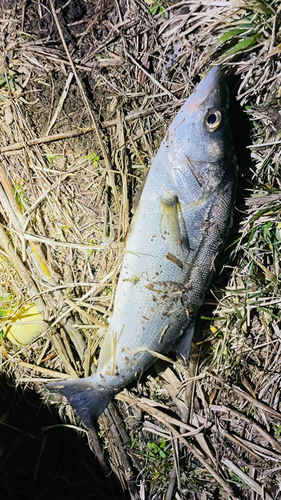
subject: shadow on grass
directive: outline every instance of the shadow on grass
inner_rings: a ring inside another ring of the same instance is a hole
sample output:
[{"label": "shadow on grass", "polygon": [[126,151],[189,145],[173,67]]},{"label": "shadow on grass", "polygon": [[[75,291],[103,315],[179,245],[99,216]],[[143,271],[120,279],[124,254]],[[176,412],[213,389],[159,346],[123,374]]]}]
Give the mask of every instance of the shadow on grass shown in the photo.
[{"label": "shadow on grass", "polygon": [[[108,480],[103,474],[96,459],[88,446],[87,437],[73,429],[60,426],[44,430],[45,427],[62,423],[56,412],[44,406],[35,391],[16,389],[8,385],[3,376],[0,380],[0,469],[1,481],[0,500],[84,500],[88,499],[111,500],[108,485]],[[127,492],[123,492],[119,483],[112,473],[111,478],[117,500],[129,498]]]}]

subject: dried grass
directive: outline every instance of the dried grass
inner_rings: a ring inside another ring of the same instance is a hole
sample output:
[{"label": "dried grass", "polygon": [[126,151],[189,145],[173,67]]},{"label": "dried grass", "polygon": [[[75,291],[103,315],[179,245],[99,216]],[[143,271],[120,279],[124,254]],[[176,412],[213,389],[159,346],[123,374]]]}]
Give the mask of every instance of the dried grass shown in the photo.
[{"label": "dried grass", "polygon": [[[1,161],[1,215],[0,238],[2,323],[7,323],[17,306],[27,301],[36,302],[46,322],[45,333],[29,345],[17,347],[3,337],[0,351],[2,372],[17,384],[30,386],[42,393],[46,404],[52,404],[41,383],[53,378],[87,377],[96,361],[114,301],[114,294],[134,197],[170,121],[210,64],[222,63],[227,73],[239,75],[239,82],[232,91],[251,123],[247,155],[245,146],[237,147],[240,177],[235,225],[218,275],[202,312],[208,320],[203,319],[188,369],[178,363],[157,362],[159,376],[148,376],[131,394],[125,391],[117,397],[120,415],[112,404],[100,420],[101,436],[113,471],[132,498],[161,499],[208,498],[216,493],[216,498],[279,498],[281,485],[280,368],[281,363],[280,296],[280,131],[281,68],[279,58],[281,38],[281,11],[278,1],[253,0],[157,2],[130,1],[46,2],[16,4],[6,1],[1,7],[0,33],[2,50],[0,65]],[[65,420],[75,423],[77,419],[66,405],[60,405],[60,413]],[[234,126],[240,128],[238,117],[234,117]]]}]

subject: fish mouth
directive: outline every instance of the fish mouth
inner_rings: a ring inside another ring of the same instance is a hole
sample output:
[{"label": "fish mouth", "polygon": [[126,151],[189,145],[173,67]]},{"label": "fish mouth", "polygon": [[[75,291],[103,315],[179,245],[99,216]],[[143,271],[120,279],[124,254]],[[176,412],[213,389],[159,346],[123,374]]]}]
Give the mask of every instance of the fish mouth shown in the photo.
[{"label": "fish mouth", "polygon": [[186,102],[185,109],[186,111],[194,113],[198,112],[201,107],[212,92],[216,90],[219,92],[222,86],[223,77],[220,66],[214,66],[209,72],[202,80],[198,85],[195,90],[195,91]]}]

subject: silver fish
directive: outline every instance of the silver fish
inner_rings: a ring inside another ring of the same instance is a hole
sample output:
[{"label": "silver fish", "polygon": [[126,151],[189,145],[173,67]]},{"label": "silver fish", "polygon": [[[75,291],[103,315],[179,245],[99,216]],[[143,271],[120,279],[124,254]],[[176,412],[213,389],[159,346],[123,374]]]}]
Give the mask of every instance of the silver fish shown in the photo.
[{"label": "silver fish", "polygon": [[211,281],[217,256],[223,247],[232,222],[237,172],[228,117],[229,100],[227,87],[219,68],[215,66],[198,85],[195,91],[187,100],[171,124],[152,164],[135,214],[132,220],[115,297],[113,314],[101,350],[97,372],[88,378],[47,384],[47,388],[52,391],[58,391],[65,396],[89,428],[93,426],[95,421],[116,394],[129,383],[140,376],[155,360],[155,352],[164,354],[175,348],[183,336],[187,334],[187,343],[191,342],[194,321]]}]

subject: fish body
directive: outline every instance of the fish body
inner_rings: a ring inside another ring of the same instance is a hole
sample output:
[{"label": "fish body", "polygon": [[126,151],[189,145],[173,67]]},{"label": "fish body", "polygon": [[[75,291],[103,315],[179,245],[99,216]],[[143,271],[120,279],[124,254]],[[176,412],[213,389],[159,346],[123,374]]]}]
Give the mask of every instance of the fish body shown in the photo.
[{"label": "fish body", "polygon": [[155,360],[155,352],[163,354],[175,348],[184,335],[190,336],[187,342],[191,342],[194,321],[210,285],[217,256],[223,247],[232,222],[235,194],[237,171],[228,117],[228,90],[219,68],[215,66],[199,84],[194,92],[187,100],[171,124],[152,164],[136,211],[133,218],[128,236],[115,298],[113,314],[101,349],[97,372],[90,378],[47,384],[48,389],[62,392],[76,410],[85,423],[90,428],[117,392],[142,374]]}]

